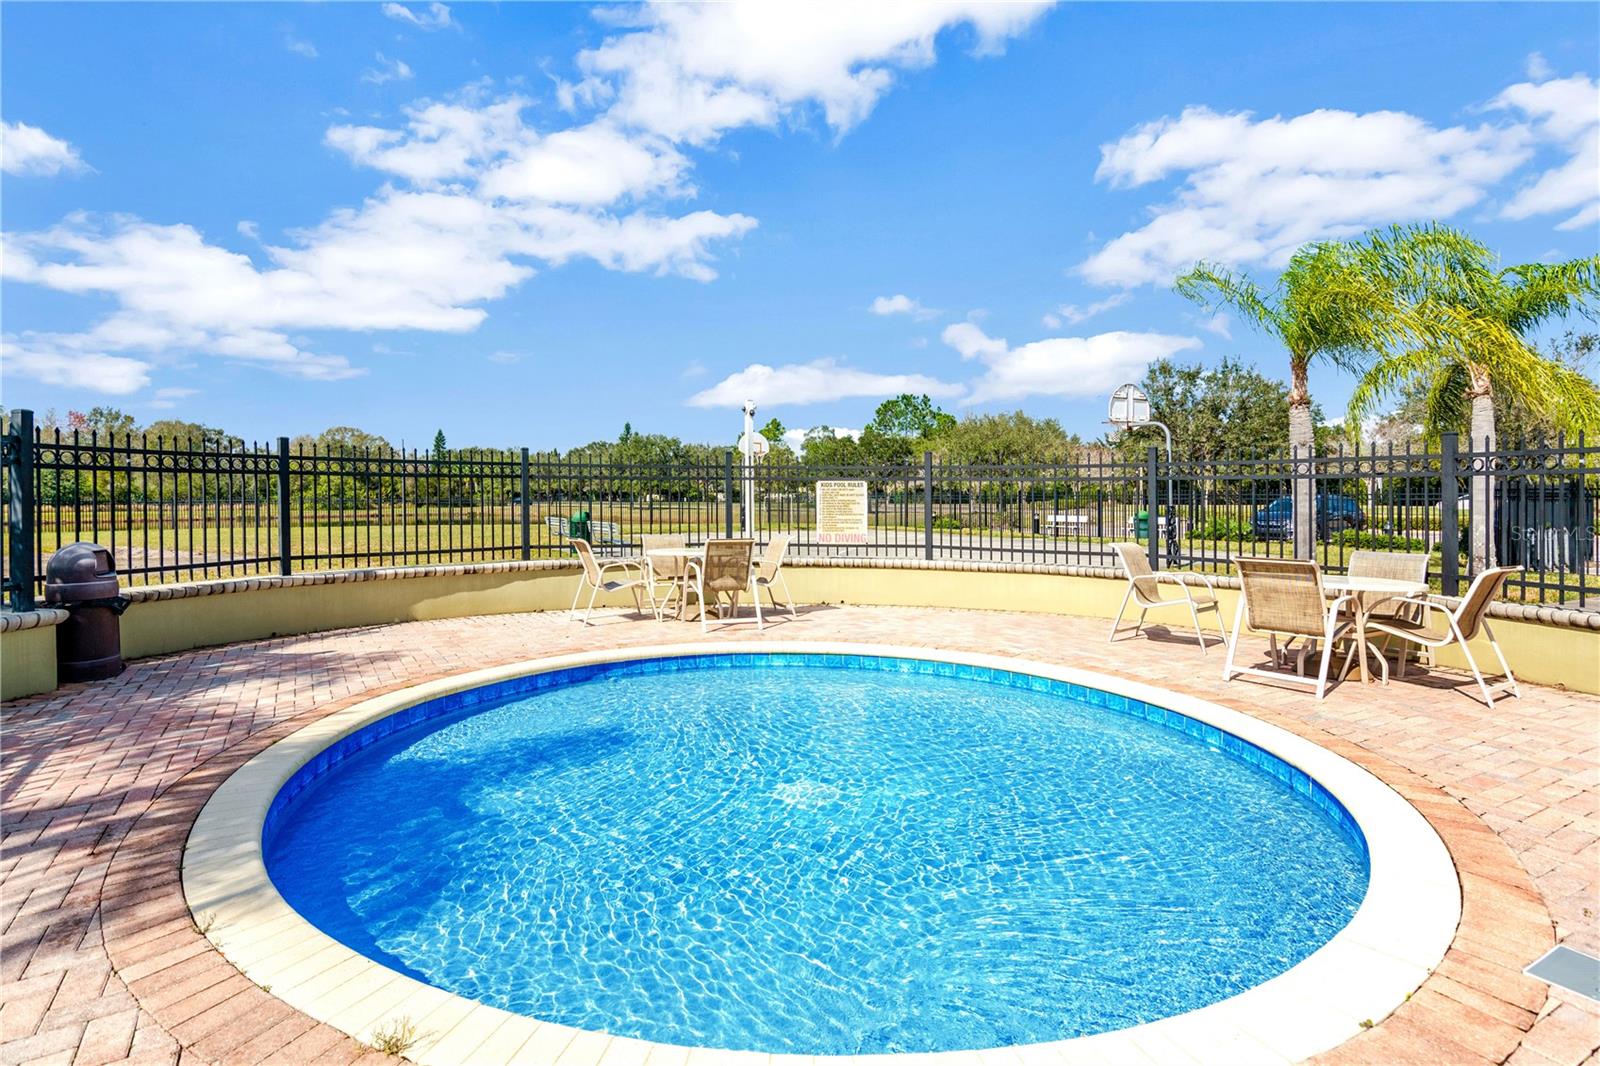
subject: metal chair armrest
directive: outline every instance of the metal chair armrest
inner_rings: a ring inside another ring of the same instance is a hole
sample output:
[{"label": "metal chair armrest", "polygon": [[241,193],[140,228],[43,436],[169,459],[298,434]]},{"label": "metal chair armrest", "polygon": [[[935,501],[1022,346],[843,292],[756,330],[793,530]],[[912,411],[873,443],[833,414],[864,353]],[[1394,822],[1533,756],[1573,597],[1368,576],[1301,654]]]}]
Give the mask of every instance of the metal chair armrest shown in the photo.
[{"label": "metal chair armrest", "polygon": [[609,569],[635,569],[639,570],[642,578],[644,566],[639,560],[631,559],[623,559],[621,560],[611,560],[599,564],[599,569],[602,574]]},{"label": "metal chair armrest", "polygon": [[1163,571],[1154,571],[1152,575],[1158,582],[1164,581],[1178,586],[1184,593],[1186,600],[1192,604],[1194,602],[1191,590],[1194,587],[1189,579],[1196,579],[1210,594],[1213,601],[1217,600],[1215,585],[1209,576],[1201,573],[1189,571]]},{"label": "metal chair armrest", "polygon": [[1153,576],[1160,580],[1166,580],[1187,587],[1192,580],[1197,580],[1209,590],[1215,593],[1215,586],[1213,578],[1209,575],[1195,571],[1177,571],[1164,570],[1154,572]]}]

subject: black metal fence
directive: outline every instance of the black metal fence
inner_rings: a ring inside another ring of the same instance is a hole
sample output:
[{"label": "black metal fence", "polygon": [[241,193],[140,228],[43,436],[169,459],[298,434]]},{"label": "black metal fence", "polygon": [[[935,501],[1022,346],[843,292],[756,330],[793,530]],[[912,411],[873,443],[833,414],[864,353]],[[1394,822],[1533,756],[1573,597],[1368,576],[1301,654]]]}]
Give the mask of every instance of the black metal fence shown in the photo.
[{"label": "black metal fence", "polygon": [[[583,533],[603,551],[635,551],[644,533],[682,533],[693,543],[741,532],[748,517],[757,538],[787,531],[796,555],[984,560],[1047,564],[1112,565],[1114,541],[1143,541],[1156,565],[1225,571],[1235,555],[1311,556],[1338,572],[1358,548],[1428,552],[1434,585],[1455,594],[1487,556],[1526,568],[1510,593],[1532,601],[1600,608],[1600,554],[1597,550],[1600,450],[1580,440],[1527,448],[1473,451],[1448,434],[1437,451],[1362,450],[1299,461],[1280,456],[1166,463],[1154,449],[1135,462],[1103,450],[1069,463],[981,465],[940,462],[931,453],[910,464],[863,467],[760,464],[745,470],[730,450],[717,461],[665,465],[618,462],[587,451],[577,458],[519,450],[430,453],[382,450],[325,451],[288,442],[229,446],[34,430],[30,412],[17,412],[5,435],[6,585],[13,610],[31,606],[52,552],[81,539],[110,547],[124,582],[139,584],[365,567],[545,558],[567,555],[567,536]],[[816,534],[818,481],[865,481],[868,531],[862,543],[828,543]],[[1313,541],[1297,544],[1292,504],[1294,485],[1309,481],[1315,497]]]}]

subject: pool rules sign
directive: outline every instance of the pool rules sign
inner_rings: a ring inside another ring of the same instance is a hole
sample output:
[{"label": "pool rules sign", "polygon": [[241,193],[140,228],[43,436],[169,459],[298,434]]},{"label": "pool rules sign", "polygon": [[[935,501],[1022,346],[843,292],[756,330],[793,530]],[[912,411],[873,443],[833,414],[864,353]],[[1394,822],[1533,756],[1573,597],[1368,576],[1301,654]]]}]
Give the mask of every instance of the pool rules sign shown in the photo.
[{"label": "pool rules sign", "polygon": [[868,543],[868,518],[867,483],[863,480],[821,480],[816,483],[816,543],[820,545],[864,545]]}]

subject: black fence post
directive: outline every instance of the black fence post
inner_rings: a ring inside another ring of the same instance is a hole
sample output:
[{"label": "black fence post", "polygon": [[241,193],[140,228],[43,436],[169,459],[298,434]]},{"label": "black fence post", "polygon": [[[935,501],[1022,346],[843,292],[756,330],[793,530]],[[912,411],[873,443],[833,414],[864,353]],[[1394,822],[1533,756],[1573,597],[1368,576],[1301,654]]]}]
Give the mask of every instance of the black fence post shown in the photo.
[{"label": "black fence post", "polygon": [[529,449],[523,446],[520,451],[520,535],[521,559],[526,561],[531,559],[531,515]]},{"label": "black fence post", "polygon": [[1459,594],[1459,537],[1458,504],[1459,490],[1457,469],[1458,463],[1458,433],[1447,432],[1440,435],[1440,500],[1441,518],[1440,537],[1441,559],[1441,590],[1444,595],[1454,596]]},{"label": "black fence post", "polygon": [[924,558],[931,561],[934,557],[934,506],[933,483],[933,454],[931,450],[924,452],[923,463],[923,475],[924,485],[923,494]]},{"label": "black fence post", "polygon": [[731,449],[725,452],[724,484],[725,504],[725,536],[730,539],[734,536],[734,499],[733,495],[734,483],[733,462],[734,454]]},{"label": "black fence post", "polygon": [[279,571],[282,576],[289,576],[292,572],[290,497],[289,437],[279,437],[276,488],[276,503],[278,511],[279,551]]},{"label": "black fence post", "polygon": [[13,611],[29,611],[35,608],[34,586],[35,530],[34,520],[35,486],[33,467],[34,449],[34,423],[32,410],[15,411],[4,439],[5,467],[7,473],[10,578],[8,583],[9,605]]},{"label": "black fence post", "polygon": [[[1160,536],[1158,535],[1160,494],[1159,489],[1159,451],[1154,445],[1147,448],[1146,465],[1147,512],[1148,516],[1147,530],[1148,546],[1147,551],[1151,569],[1159,571],[1161,567]],[[1172,516],[1168,516],[1168,521],[1172,521]]]}]

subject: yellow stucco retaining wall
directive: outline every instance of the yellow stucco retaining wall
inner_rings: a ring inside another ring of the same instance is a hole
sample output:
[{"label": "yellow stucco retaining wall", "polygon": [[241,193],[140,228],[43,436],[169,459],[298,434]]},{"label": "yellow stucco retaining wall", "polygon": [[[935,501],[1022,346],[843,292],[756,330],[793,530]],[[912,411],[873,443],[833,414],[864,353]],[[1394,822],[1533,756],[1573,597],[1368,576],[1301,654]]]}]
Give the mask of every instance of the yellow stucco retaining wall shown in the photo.
[{"label": "yellow stucco retaining wall", "polygon": [[[784,571],[798,602],[948,607],[1052,613],[1113,619],[1127,587],[1124,581],[1104,578],[1025,573],[807,567]],[[1517,678],[1600,695],[1600,631],[1573,629],[1498,618],[1490,624]],[[1150,611],[1147,624],[1168,624],[1186,633],[1193,629],[1187,610],[1179,606]],[[1237,590],[1217,589],[1223,623],[1231,630],[1238,601]],[[1487,674],[1498,668],[1488,642],[1480,635],[1471,644],[1472,653]],[[1465,659],[1456,648],[1440,653],[1441,666],[1465,668]],[[1129,628],[1138,615],[1132,607],[1125,622]],[[1203,614],[1202,626],[1213,626],[1212,615]]]},{"label": "yellow stucco retaining wall", "polygon": [[[541,569],[482,573],[455,573],[267,588],[135,603],[121,619],[124,655],[131,659],[247,640],[359,626],[473,615],[567,609],[577,584],[576,569]],[[1114,615],[1126,587],[1122,581],[1098,577],[988,570],[918,569],[892,567],[803,565],[784,569],[793,593],[801,604],[835,603],[1022,611],[1108,618]],[[1600,632],[1499,619],[1492,625],[1519,679],[1600,694]],[[4,633],[5,697],[9,698],[54,687],[53,630]],[[1187,612],[1178,607],[1151,613],[1151,623],[1188,627]],[[1231,626],[1237,595],[1232,589],[1219,589],[1223,620]],[[1480,638],[1473,650],[1482,665],[1493,664],[1492,654]],[[619,594],[601,600],[612,607],[631,603],[631,596]],[[1447,667],[1462,664],[1458,651],[1441,657]]]},{"label": "yellow stucco retaining wall", "polygon": [[0,632],[0,699],[7,700],[53,690],[58,685],[56,646],[56,630],[54,626]]}]

